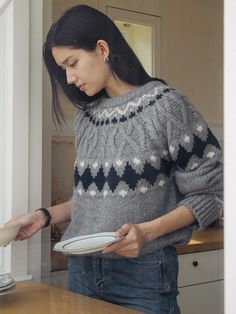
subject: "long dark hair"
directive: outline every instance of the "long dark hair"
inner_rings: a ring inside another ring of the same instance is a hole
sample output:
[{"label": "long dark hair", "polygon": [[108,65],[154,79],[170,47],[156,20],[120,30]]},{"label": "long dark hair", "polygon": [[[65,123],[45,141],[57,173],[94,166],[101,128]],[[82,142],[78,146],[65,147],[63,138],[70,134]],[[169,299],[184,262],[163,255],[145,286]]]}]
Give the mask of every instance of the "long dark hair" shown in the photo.
[{"label": "long dark hair", "polygon": [[86,5],[78,5],[68,10],[61,16],[57,22],[52,25],[49,31],[43,47],[43,54],[45,63],[50,77],[52,89],[52,105],[54,121],[61,125],[64,120],[63,113],[58,94],[58,88],[61,87],[66,95],[72,103],[74,105],[79,108],[84,109],[93,101],[106,94],[104,89],[91,97],[82,92],[74,85],[68,85],[65,73],[56,63],[52,54],[52,48],[58,46],[67,46],[71,48],[79,48],[87,51],[91,51],[95,50],[98,40],[102,39],[106,41],[109,47],[110,52],[109,57],[109,65],[113,74],[123,81],[131,85],[140,86],[152,80],[159,80],[164,82],[160,79],[150,77],[145,70],[135,54],[126,41],[114,22],[101,12],[93,8]]}]

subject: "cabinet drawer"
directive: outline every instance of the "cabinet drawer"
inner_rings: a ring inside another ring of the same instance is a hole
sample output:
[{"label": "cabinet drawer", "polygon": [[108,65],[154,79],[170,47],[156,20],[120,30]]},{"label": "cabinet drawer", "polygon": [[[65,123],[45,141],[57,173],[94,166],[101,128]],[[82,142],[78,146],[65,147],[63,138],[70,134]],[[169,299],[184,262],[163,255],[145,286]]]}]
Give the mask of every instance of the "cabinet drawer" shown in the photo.
[{"label": "cabinet drawer", "polygon": [[218,280],[219,278],[219,262],[218,257],[219,259],[218,251],[216,250],[214,251],[210,251],[197,253],[180,255],[179,258],[179,278],[178,283],[179,287],[187,286],[189,285],[201,283]]},{"label": "cabinet drawer", "polygon": [[219,250],[219,279],[224,279],[224,250]]},{"label": "cabinet drawer", "polygon": [[208,283],[187,287],[181,288],[179,289],[178,304],[181,310],[181,314],[223,314],[223,312],[219,312],[218,304],[219,292],[219,282],[211,282],[213,283]]}]

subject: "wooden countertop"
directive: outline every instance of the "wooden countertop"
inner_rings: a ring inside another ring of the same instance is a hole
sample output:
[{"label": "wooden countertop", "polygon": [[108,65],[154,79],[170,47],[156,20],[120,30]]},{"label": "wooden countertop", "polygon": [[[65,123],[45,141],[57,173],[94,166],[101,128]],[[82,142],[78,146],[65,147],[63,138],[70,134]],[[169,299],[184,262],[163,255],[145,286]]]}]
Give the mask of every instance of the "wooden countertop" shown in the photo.
[{"label": "wooden countertop", "polygon": [[102,301],[87,297],[65,290],[48,285],[29,280],[31,281],[16,282],[16,288],[10,292],[4,295],[0,295],[0,314],[76,314],[135,314],[142,313],[133,310]]},{"label": "wooden countertop", "polygon": [[183,254],[206,251],[222,249],[223,247],[223,228],[218,227],[220,228],[207,229],[203,231],[195,232],[194,231],[192,238],[187,246],[177,248],[178,254]]}]

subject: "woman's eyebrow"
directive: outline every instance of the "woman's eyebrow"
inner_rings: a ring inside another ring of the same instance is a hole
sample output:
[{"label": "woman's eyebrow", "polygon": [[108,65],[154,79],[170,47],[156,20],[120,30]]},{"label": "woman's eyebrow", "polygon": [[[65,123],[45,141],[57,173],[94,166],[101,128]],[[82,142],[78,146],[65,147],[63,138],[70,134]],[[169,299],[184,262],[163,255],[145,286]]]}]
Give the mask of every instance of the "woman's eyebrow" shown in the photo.
[{"label": "woman's eyebrow", "polygon": [[73,55],[68,56],[65,60],[64,59],[61,63],[62,65],[66,64],[71,57],[73,57]]}]

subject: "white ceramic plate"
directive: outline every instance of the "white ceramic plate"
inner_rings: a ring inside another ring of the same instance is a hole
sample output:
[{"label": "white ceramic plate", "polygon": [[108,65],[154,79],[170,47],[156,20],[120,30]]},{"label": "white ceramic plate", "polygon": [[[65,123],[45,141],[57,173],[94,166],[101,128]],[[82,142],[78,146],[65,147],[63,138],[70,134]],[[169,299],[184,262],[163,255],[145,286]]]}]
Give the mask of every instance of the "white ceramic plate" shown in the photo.
[{"label": "white ceramic plate", "polygon": [[16,225],[11,225],[6,227],[0,228],[0,247],[8,245],[10,242],[14,240],[21,226],[20,224],[14,224]]},{"label": "white ceramic plate", "polygon": [[0,289],[0,295],[1,295],[5,294],[14,289],[16,285],[15,282],[11,284],[12,285],[7,286],[2,289]]},{"label": "white ceramic plate", "polygon": [[13,278],[9,277],[3,278],[5,277],[0,275],[0,291],[7,289],[13,286],[15,286],[15,280]]},{"label": "white ceramic plate", "polygon": [[82,236],[75,237],[58,243],[54,246],[54,250],[57,251],[68,254],[84,254],[103,250],[105,247],[109,245],[118,241],[122,240],[124,238],[118,238],[115,236],[115,232],[102,232],[104,233],[99,233]]}]

